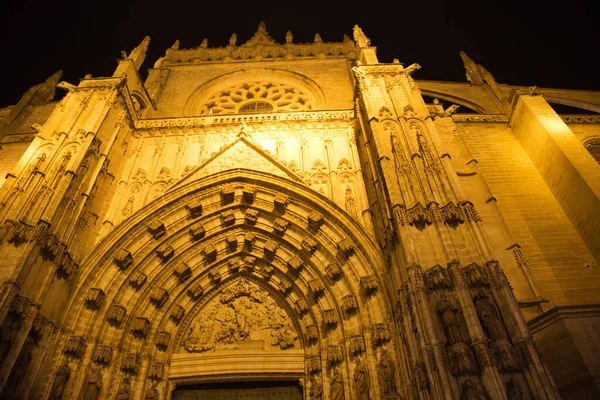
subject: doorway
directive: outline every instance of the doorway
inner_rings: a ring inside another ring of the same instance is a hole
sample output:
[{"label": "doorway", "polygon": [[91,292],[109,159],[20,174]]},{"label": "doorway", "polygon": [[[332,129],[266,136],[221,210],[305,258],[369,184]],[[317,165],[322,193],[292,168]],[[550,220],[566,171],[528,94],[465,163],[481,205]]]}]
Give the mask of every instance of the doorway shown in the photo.
[{"label": "doorway", "polygon": [[173,400],[236,400],[240,399],[249,400],[303,400],[303,395],[302,388],[297,381],[253,381],[249,382],[234,382],[212,383],[184,386],[178,386],[173,395]]}]

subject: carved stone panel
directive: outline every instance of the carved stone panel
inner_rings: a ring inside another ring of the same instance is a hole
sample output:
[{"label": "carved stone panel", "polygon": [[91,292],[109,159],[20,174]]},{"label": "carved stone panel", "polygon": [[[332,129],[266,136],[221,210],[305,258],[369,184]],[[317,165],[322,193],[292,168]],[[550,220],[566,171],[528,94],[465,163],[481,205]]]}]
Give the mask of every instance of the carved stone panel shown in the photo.
[{"label": "carved stone panel", "polygon": [[298,273],[303,266],[304,264],[301,258],[297,256],[293,256],[287,263],[289,268],[296,273]]},{"label": "carved stone panel", "polygon": [[355,335],[350,338],[350,345],[349,349],[352,354],[357,354],[361,353],[365,351],[365,344],[364,337],[361,335]]},{"label": "carved stone panel", "polygon": [[355,296],[349,295],[342,297],[342,308],[347,312],[351,312],[355,311],[358,307],[358,304]]},{"label": "carved stone panel", "polygon": [[123,361],[121,365],[122,371],[136,375],[141,367],[141,359],[138,353],[128,353],[123,357]]},{"label": "carved stone panel", "polygon": [[105,365],[109,365],[112,361],[112,354],[113,354],[111,346],[101,344],[97,346],[92,357],[93,361],[99,364]]},{"label": "carved stone panel", "polygon": [[114,305],[108,310],[107,315],[107,319],[109,323],[115,326],[118,326],[124,321],[127,311],[125,307],[118,305]]},{"label": "carved stone panel", "polygon": [[377,278],[375,275],[368,275],[370,276],[361,277],[360,280],[360,285],[362,290],[368,293],[370,293],[378,289],[379,285]]},{"label": "carved stone panel", "polygon": [[276,218],[273,224],[273,232],[281,236],[283,236],[288,228],[289,224],[289,222],[288,222],[282,218]]},{"label": "carved stone panel", "polygon": [[199,282],[195,282],[189,287],[188,292],[188,294],[192,299],[196,300],[200,298],[204,292],[203,288]]},{"label": "carved stone panel", "polygon": [[327,325],[334,325],[338,323],[337,315],[336,311],[333,309],[324,309],[323,312],[323,322]]},{"label": "carved stone panel", "polygon": [[148,378],[150,379],[157,380],[161,380],[163,376],[164,372],[164,364],[162,363],[156,362],[152,362],[149,367],[148,372]]},{"label": "carved stone panel", "polygon": [[283,350],[298,347],[297,334],[288,315],[275,301],[271,296],[257,285],[244,279],[239,280],[223,289],[219,295],[205,306],[197,316],[189,328],[184,343],[184,348],[190,352],[204,352],[213,349],[242,348],[246,346],[256,346],[262,349]]},{"label": "carved stone panel", "polygon": [[270,239],[265,243],[264,248],[264,252],[266,257],[272,259],[274,256],[279,246],[274,240]]},{"label": "carved stone panel", "polygon": [[170,319],[176,323],[179,323],[182,319],[185,313],[185,309],[182,306],[176,305],[171,312],[169,316]]},{"label": "carved stone panel", "polygon": [[308,284],[311,291],[315,294],[321,294],[325,289],[323,282],[319,279],[314,279],[310,281],[309,280]]},{"label": "carved stone panel", "polygon": [[354,244],[348,239],[344,239],[337,243],[337,245],[338,253],[343,257],[347,259],[348,258],[353,254],[354,250]]},{"label": "carved stone panel", "polygon": [[373,340],[375,344],[380,344],[386,342],[390,340],[390,333],[387,324],[383,323],[379,324],[374,324],[373,327]]},{"label": "carved stone panel", "polygon": [[340,363],[343,359],[343,355],[342,350],[340,346],[333,345],[329,345],[327,348],[327,360],[328,364],[333,365]]},{"label": "carved stone panel", "polygon": [[103,290],[98,288],[91,288],[86,295],[85,299],[86,305],[89,309],[96,310],[102,307],[105,298],[105,294]]},{"label": "carved stone panel", "polygon": [[256,234],[252,232],[247,232],[245,236],[244,237],[244,246],[250,251],[252,251],[254,242],[255,242],[256,238]]},{"label": "carved stone panel", "polygon": [[329,278],[333,280],[337,280],[341,275],[342,273],[341,269],[338,264],[329,264],[326,268],[326,272]]},{"label": "carved stone panel", "polygon": [[132,274],[129,281],[130,286],[131,286],[137,290],[139,290],[145,283],[147,279],[147,276],[143,273],[138,271]]},{"label": "carved stone panel", "polygon": [[228,185],[221,187],[221,198],[223,203],[229,203],[233,202],[235,195],[235,188],[232,186]]},{"label": "carved stone panel", "polygon": [[207,262],[211,262],[215,260],[217,255],[217,251],[215,247],[211,243],[207,243],[202,250],[202,253],[207,261]]},{"label": "carved stone panel", "polygon": [[168,300],[169,296],[169,294],[167,290],[163,288],[159,287],[156,287],[151,291],[150,296],[150,300],[155,307],[159,308]]},{"label": "carved stone panel", "polygon": [[319,336],[317,326],[313,324],[306,326],[306,335],[309,340],[317,340]]}]

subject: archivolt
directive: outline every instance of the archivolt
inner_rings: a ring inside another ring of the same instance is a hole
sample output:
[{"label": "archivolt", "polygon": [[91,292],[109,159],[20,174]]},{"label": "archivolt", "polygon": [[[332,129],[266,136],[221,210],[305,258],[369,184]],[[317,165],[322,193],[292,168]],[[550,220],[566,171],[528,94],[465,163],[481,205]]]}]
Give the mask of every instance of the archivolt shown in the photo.
[{"label": "archivolt", "polygon": [[[167,365],[171,354],[178,351],[189,325],[202,306],[226,285],[242,276],[268,290],[292,318],[306,356],[321,356],[329,344],[345,349],[344,360],[352,357],[350,338],[362,335],[366,346],[364,356],[374,357],[370,329],[376,324],[387,324],[392,329],[392,311],[390,288],[386,285],[384,262],[377,246],[358,223],[330,201],[301,184],[265,173],[238,169],[207,177],[166,193],[131,216],[103,240],[81,266],[81,280],[72,301],[65,326],[73,335],[87,337],[90,342],[120,349],[120,354],[139,353]],[[108,324],[107,315],[115,304],[125,308],[127,316],[119,327]],[[130,333],[137,318],[147,318],[151,325],[143,341]],[[89,295],[100,288],[106,297],[98,308],[89,307]],[[124,249],[131,254],[131,264],[120,268],[115,264],[115,256]],[[154,346],[158,334],[170,337],[167,350]],[[330,325],[324,323],[324,310],[333,310],[338,323]],[[306,334],[307,325],[317,325],[319,340],[310,340]],[[190,267],[190,279],[181,279],[175,272],[184,264]],[[348,309],[343,299],[352,295],[358,305],[355,310]],[[185,313],[183,320],[177,321],[171,316],[181,308]],[[169,296],[160,304],[156,300],[162,288]],[[324,289],[322,293],[314,293],[314,282],[322,282]],[[245,266],[238,271],[230,266],[237,258]],[[275,206],[276,195],[278,204],[289,196],[288,207]],[[379,287],[366,289],[364,285],[370,279]],[[192,210],[196,204],[202,204],[202,213]],[[204,293],[197,298],[191,292],[199,293],[198,286],[202,287]],[[254,211],[259,215],[255,222],[249,217]],[[228,189],[235,190],[233,198],[227,197]],[[301,260],[302,268],[293,263],[293,259]],[[273,243],[277,248],[274,252],[267,249]],[[143,282],[138,289],[132,281]],[[157,233],[162,227],[167,231],[162,235]],[[302,310],[303,301],[309,308]]]}]

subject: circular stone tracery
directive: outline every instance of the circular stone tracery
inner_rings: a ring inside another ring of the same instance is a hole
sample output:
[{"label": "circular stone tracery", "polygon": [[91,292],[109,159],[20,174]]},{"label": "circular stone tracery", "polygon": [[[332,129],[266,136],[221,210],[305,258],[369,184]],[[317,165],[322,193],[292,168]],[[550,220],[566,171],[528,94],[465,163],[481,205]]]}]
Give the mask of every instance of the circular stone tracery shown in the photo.
[{"label": "circular stone tracery", "polygon": [[[214,94],[202,104],[199,115],[212,115],[242,113],[250,113],[307,111],[313,109],[314,103],[313,99],[307,93],[292,85],[285,83],[279,83],[267,81],[256,81],[235,85]],[[254,110],[247,105],[258,105],[262,105]]]}]

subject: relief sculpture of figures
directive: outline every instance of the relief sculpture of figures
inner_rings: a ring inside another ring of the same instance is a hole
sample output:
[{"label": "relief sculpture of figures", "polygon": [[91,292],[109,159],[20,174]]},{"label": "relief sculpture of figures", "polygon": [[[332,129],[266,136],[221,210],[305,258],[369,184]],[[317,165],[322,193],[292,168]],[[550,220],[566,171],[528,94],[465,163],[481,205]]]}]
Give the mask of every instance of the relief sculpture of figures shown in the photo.
[{"label": "relief sculpture of figures", "polygon": [[286,312],[277,304],[274,299],[254,284],[244,279],[240,280],[224,289],[219,296],[205,307],[191,324],[184,345],[185,349],[190,352],[203,352],[213,349],[216,343],[230,344],[248,340],[264,341],[273,347],[282,350],[292,348],[296,345],[297,335]]},{"label": "relief sculpture of figures", "polygon": [[461,386],[462,392],[461,396],[461,400],[489,400],[488,396],[486,395],[476,388],[472,380],[470,379],[466,379]]},{"label": "relief sculpture of figures", "polygon": [[369,382],[368,373],[366,366],[361,363],[360,359],[357,359],[356,363],[356,367],[353,374],[354,386],[355,391],[357,400],[369,400],[370,398]]},{"label": "relief sculpture of figures", "polygon": [[317,377],[313,376],[310,380],[311,386],[309,392],[309,399],[312,400],[320,400],[322,399],[323,391],[323,387],[321,381]]},{"label": "relief sculpture of figures", "polygon": [[91,370],[88,377],[84,390],[84,400],[95,400],[99,398],[102,386],[102,373],[101,368],[94,363],[92,363]]},{"label": "relief sculpture of figures", "polygon": [[336,369],[334,373],[333,377],[330,382],[330,393],[329,400],[345,400],[344,389],[344,385],[342,373],[339,369]]},{"label": "relief sculpture of figures", "polygon": [[130,381],[128,377],[125,377],[119,387],[119,390],[116,398],[119,400],[129,400],[131,395],[131,386]]},{"label": "relief sculpture of figures", "polygon": [[496,306],[491,303],[489,297],[481,289],[474,299],[474,302],[478,315],[483,327],[491,340],[493,341],[505,338],[508,336],[506,329],[503,324],[502,319]]},{"label": "relief sculpture of figures", "polygon": [[444,297],[437,303],[437,312],[441,319],[446,335],[448,341],[448,345],[452,345],[458,342],[465,342],[461,330],[461,325],[457,315],[458,310],[451,305]]}]

